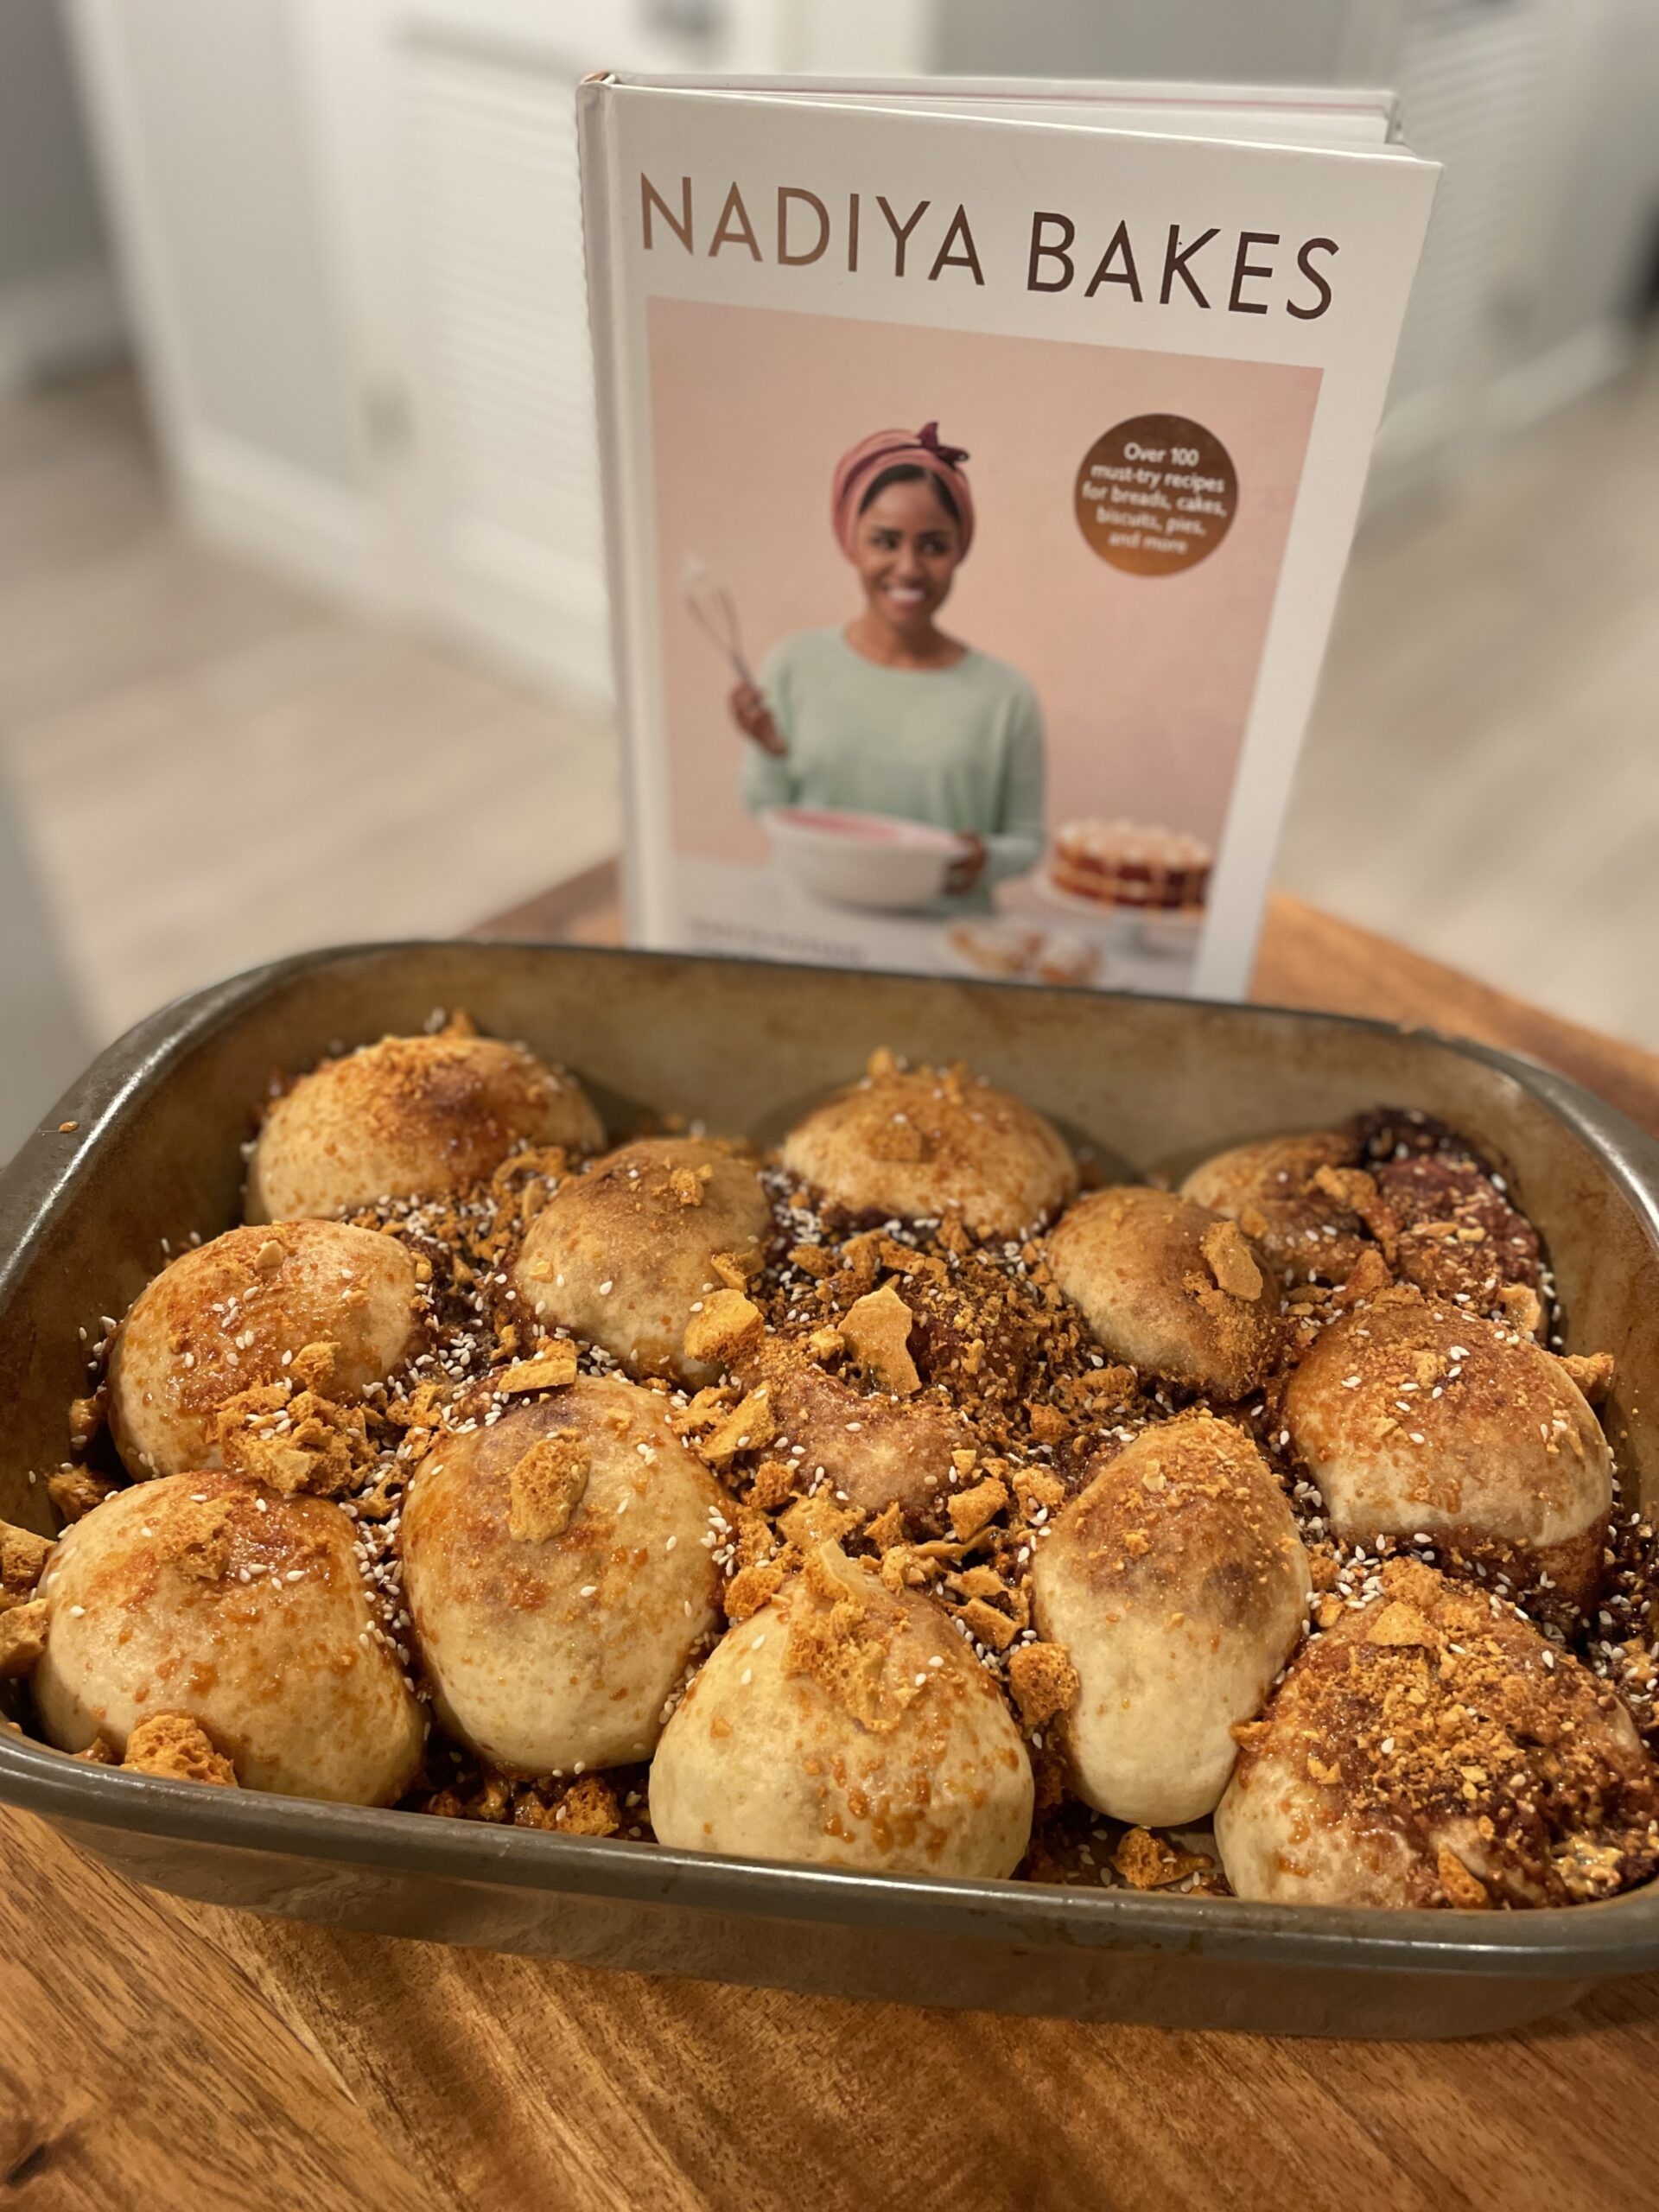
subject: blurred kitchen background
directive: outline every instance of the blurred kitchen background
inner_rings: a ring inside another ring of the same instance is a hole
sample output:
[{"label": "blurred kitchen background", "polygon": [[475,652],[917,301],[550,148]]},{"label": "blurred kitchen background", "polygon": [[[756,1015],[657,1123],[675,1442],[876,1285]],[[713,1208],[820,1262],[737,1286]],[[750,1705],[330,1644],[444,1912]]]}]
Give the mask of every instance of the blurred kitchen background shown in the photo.
[{"label": "blurred kitchen background", "polygon": [[1659,1048],[1659,363],[1648,334],[1659,272],[1659,6],[1655,0],[0,0],[0,1160],[94,1050],[164,999],[255,961],[320,942],[458,931],[601,861],[619,843],[572,118],[573,82],[592,67],[1389,83],[1403,95],[1411,143],[1447,167],[1277,876],[1291,890],[1562,1013]]}]

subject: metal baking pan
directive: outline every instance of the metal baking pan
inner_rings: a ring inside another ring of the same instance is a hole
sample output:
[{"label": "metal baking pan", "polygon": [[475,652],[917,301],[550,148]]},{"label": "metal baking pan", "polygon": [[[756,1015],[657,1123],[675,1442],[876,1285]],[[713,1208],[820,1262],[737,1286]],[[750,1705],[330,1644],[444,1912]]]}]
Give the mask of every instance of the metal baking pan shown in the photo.
[{"label": "metal baking pan", "polygon": [[[1383,1103],[1416,1104],[1459,1125],[1505,1164],[1551,1249],[1573,1347],[1611,1349],[1620,1370],[1609,1424],[1627,1483],[1659,1491],[1659,1145],[1561,1077],[1491,1050],[1336,1016],[650,954],[503,944],[415,944],[315,953],[268,966],[168,1007],[118,1042],[68,1094],[0,1182],[0,1515],[49,1531],[42,1476],[64,1459],[66,1406],[84,1387],[78,1328],[123,1311],[171,1247],[238,1218],[241,1154],[272,1074],[455,1007],[582,1072],[615,1128],[654,1105],[766,1137],[882,1043],[925,1058],[963,1058],[1135,1170]],[[1659,1967],[1659,1887],[1575,1909],[1489,1914],[1279,1908],[1235,1901],[885,1876],[714,1859],[660,1848],[205,1789],[78,1763],[10,1730],[0,1733],[0,1799],[39,1813],[126,1875],[181,1896],[316,1922],[645,1971],[927,2005],[1279,2032],[1423,2038],[1504,2028],[1562,2007],[1607,1977]]]}]

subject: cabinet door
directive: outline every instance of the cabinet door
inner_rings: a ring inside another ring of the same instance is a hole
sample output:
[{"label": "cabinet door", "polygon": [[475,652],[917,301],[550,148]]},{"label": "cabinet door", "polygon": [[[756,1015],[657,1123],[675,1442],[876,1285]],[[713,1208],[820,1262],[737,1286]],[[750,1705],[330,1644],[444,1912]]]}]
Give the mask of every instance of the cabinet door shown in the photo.
[{"label": "cabinet door", "polygon": [[[309,0],[309,38],[359,372],[364,416],[401,593],[426,619],[588,704],[604,701],[610,684],[603,550],[575,133],[575,92],[581,75],[599,66],[670,69],[733,64],[734,34],[721,0],[655,0],[603,11],[568,0]],[[770,62],[767,6],[743,0],[735,44],[750,67]]]}]

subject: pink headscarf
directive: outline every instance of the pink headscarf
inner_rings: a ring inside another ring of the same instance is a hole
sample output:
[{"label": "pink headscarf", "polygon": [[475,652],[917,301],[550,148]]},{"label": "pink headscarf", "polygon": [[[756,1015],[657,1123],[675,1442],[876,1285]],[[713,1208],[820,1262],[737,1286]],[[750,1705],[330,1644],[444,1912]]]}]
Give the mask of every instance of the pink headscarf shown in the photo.
[{"label": "pink headscarf", "polygon": [[832,525],[842,551],[852,558],[860,505],[871,483],[889,467],[918,466],[931,473],[950,492],[959,517],[963,554],[968,550],[973,537],[975,516],[971,491],[961,465],[969,458],[965,450],[940,443],[937,422],[927,423],[918,434],[894,429],[872,434],[849,449],[836,465],[832,488]]}]

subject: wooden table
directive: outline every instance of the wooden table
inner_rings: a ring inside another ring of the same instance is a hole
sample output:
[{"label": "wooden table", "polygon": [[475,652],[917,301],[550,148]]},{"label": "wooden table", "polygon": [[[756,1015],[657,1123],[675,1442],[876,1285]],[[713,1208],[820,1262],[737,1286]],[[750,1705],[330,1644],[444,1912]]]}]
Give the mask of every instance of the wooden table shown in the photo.
[{"label": "wooden table", "polygon": [[[29,2207],[517,2208],[583,2212],[588,2208],[952,2207],[1296,2207],[1296,2212],[1652,2211],[1659,2190],[1659,1975],[1614,1985],[1563,2019],[1504,2037],[1451,2046],[1315,2044],[925,2012],[639,1978],[255,1919],[135,1889],[23,1815],[0,1816],[0,2200]],[[1550,1061],[1659,1131],[1659,1060],[1544,1014],[1282,897],[1274,902],[1255,976],[1257,996],[1459,1030]],[[601,938],[614,931],[614,889],[599,873],[497,919],[496,932]]]}]

